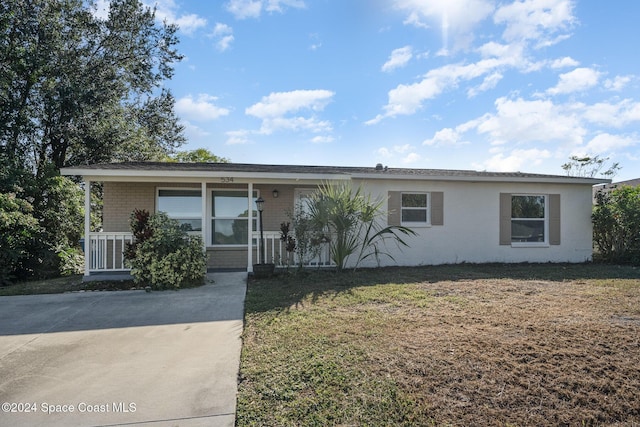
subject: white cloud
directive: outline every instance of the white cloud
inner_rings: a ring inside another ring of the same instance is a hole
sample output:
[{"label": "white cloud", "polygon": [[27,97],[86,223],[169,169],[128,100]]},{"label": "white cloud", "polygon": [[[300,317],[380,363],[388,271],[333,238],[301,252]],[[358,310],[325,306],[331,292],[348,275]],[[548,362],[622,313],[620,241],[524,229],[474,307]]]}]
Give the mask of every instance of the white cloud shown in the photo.
[{"label": "white cloud", "polygon": [[547,93],[553,95],[570,93],[584,91],[597,85],[599,78],[601,74],[595,70],[582,67],[584,68],[577,68],[567,73],[560,74],[558,82],[556,86],[547,90]]},{"label": "white cloud", "polygon": [[191,14],[185,15],[179,17],[174,21],[175,23],[183,33],[192,34],[199,28],[206,26],[207,20],[202,18],[195,14]]},{"label": "white cloud", "polygon": [[539,142],[550,142],[576,144],[580,144],[586,132],[577,116],[565,108],[554,104],[548,100],[538,100],[530,101],[519,98],[514,100],[502,97],[495,101],[496,114],[487,114],[480,118],[473,121],[473,125],[479,134],[486,134],[490,139],[492,144],[497,145],[510,143]]},{"label": "white cloud", "polygon": [[217,22],[215,25],[212,35],[215,36],[221,36],[234,33],[233,32],[233,28],[228,25],[223,23]]},{"label": "white cloud", "polygon": [[321,111],[331,100],[335,93],[327,90],[295,90],[288,92],[276,92],[262,98],[261,101],[246,109],[246,114],[261,118],[274,117],[281,116],[290,112],[295,112],[302,109],[311,109],[315,111]]},{"label": "white cloud", "polygon": [[639,139],[621,135],[614,135],[607,133],[602,133],[597,135],[586,144],[586,152],[596,154],[602,154],[638,144],[638,140]]},{"label": "white cloud", "polygon": [[607,79],[604,83],[605,87],[610,90],[615,91],[621,91],[625,86],[631,82],[633,76],[627,75],[629,76],[617,76],[613,79]]},{"label": "white cloud", "polygon": [[[443,41],[443,47],[440,52],[447,55],[450,50],[466,49],[473,39],[472,29],[479,23],[488,17],[494,9],[493,2],[486,0],[458,0],[454,1],[432,0],[395,0],[394,4],[397,8],[408,12],[408,18],[403,22],[422,28],[429,28],[428,22],[434,22],[440,27]],[[451,40],[453,46],[449,46]]]},{"label": "white cloud", "polygon": [[453,146],[461,144],[461,136],[460,132],[451,128],[445,128],[440,130],[435,133],[433,138],[425,140],[422,145],[439,147],[444,146]]},{"label": "white cloud", "polygon": [[233,32],[233,28],[226,24],[218,22],[215,26],[213,31],[210,36],[216,39],[216,47],[219,51],[224,52],[230,48],[231,44],[234,40]]},{"label": "white cloud", "polygon": [[587,121],[602,126],[608,126],[618,128],[628,125],[634,122],[640,122],[640,103],[630,99],[624,99],[617,103],[600,102],[591,105],[577,104],[576,109]]},{"label": "white cloud", "polygon": [[403,145],[395,145],[393,148],[394,151],[401,154],[405,153],[413,149],[414,147],[409,144],[405,144]]},{"label": "white cloud", "polygon": [[475,87],[470,88],[467,92],[468,97],[470,98],[474,97],[480,93],[495,88],[499,81],[502,80],[503,76],[500,72],[495,72],[485,77],[482,83]]},{"label": "white cloud", "polygon": [[209,132],[190,122],[186,120],[181,120],[181,124],[184,126],[187,139],[191,141],[203,138],[210,136]]},{"label": "white cloud", "polygon": [[406,66],[408,62],[413,58],[412,46],[406,46],[404,47],[393,50],[389,58],[385,64],[383,64],[382,69],[383,72],[388,72],[393,70],[399,68]]},{"label": "white cloud", "polygon": [[406,164],[415,163],[421,160],[422,158],[420,155],[414,152],[412,152],[402,159],[402,162]]},{"label": "white cloud", "polygon": [[322,111],[332,99],[335,93],[327,90],[294,90],[296,91],[271,93],[270,95],[263,97],[261,101],[247,108],[244,113],[262,119],[261,133],[269,134],[277,130],[289,130],[293,131],[308,130],[314,132],[326,132],[332,129],[331,123],[319,119],[312,114],[311,117],[297,116],[292,117],[289,115],[305,110],[309,110],[313,113]]},{"label": "white cloud", "polygon": [[234,40],[234,36],[232,35],[227,35],[218,40],[216,44],[216,48],[220,51],[223,52],[229,49],[231,44]]},{"label": "white cloud", "polygon": [[562,58],[553,60],[550,64],[551,68],[555,69],[573,67],[577,67],[580,63],[574,59],[570,57],[564,57]]},{"label": "white cloud", "polygon": [[505,24],[506,28],[502,37],[509,42],[525,40],[534,40],[538,42],[538,46],[546,46],[556,43],[565,38],[564,34],[557,37],[556,32],[569,30],[577,21],[573,13],[574,4],[573,0],[524,0],[513,2],[499,7],[494,15],[494,23],[499,24]]},{"label": "white cloud", "polygon": [[497,82],[499,73],[494,70],[507,66],[521,66],[526,64],[518,55],[511,52],[508,56],[496,58],[486,58],[471,64],[451,64],[429,71],[420,82],[407,85],[401,84],[388,92],[388,104],[383,107],[385,112],[366,122],[367,125],[375,124],[388,117],[413,114],[420,109],[424,101],[435,98],[448,89],[456,87],[460,82],[474,79],[489,73],[496,74],[479,87],[487,88],[492,84]]},{"label": "white cloud", "polygon": [[182,33],[190,35],[194,33],[198,29],[206,26],[207,20],[195,14],[191,14],[179,15],[179,9],[174,0],[158,0],[153,4],[147,6],[151,7],[156,6],[156,19],[177,25]]},{"label": "white cloud", "polygon": [[[461,34],[471,32],[473,28],[495,10],[493,22],[506,26],[503,36],[505,43],[488,41],[475,50],[482,58],[474,63],[449,64],[429,71],[418,81],[410,84],[400,84],[388,92],[388,102],[383,108],[383,112],[364,123],[371,125],[389,117],[415,114],[427,100],[435,99],[447,91],[456,88],[462,83],[482,78],[482,82],[473,85],[466,91],[469,98],[496,87],[507,71],[513,69],[526,73],[537,71],[546,66],[563,67],[577,64],[573,59],[566,57],[552,62],[531,60],[528,52],[530,44],[539,45],[558,41],[576,21],[573,15],[573,3],[569,0],[519,0],[494,10],[493,2],[474,0],[443,1],[439,0],[395,0],[395,7],[409,12],[409,21],[414,24],[425,20],[439,18],[443,28],[443,36],[450,33],[461,39],[470,38]],[[580,87],[576,78],[582,77],[579,72],[573,75],[568,73],[556,88],[551,89],[549,93],[560,93],[571,89],[569,82],[573,81],[575,89],[590,87],[591,80],[580,80]],[[390,66],[395,63],[390,59],[386,65]]]},{"label": "white cloud", "polygon": [[263,9],[271,13],[276,12],[283,13],[287,7],[294,8],[302,8],[306,7],[304,1],[300,0],[230,0],[226,5],[226,9],[235,16],[236,19],[258,18],[262,13]]},{"label": "white cloud", "polygon": [[474,168],[498,172],[508,172],[521,171],[523,165],[530,169],[532,165],[534,166],[538,166],[542,164],[544,160],[550,158],[551,154],[548,150],[530,149],[516,149],[511,151],[508,156],[503,153],[496,154],[492,157],[481,163],[474,164]]},{"label": "white cloud", "polygon": [[277,12],[281,13],[284,12],[285,7],[288,7],[301,9],[306,7],[304,0],[267,0],[266,3],[265,9],[270,12]]},{"label": "white cloud", "polygon": [[385,158],[389,158],[393,156],[392,151],[385,147],[381,147],[375,151],[375,153]]},{"label": "white cloud", "polygon": [[330,143],[334,141],[334,138],[331,136],[316,136],[311,139],[311,141],[312,143],[317,144],[323,144]]},{"label": "white cloud", "polygon": [[236,19],[256,18],[260,16],[262,9],[262,0],[230,0],[226,5],[226,9],[235,16]]},{"label": "white cloud", "polygon": [[239,130],[235,131],[230,131],[226,132],[227,138],[226,145],[236,145],[247,144],[251,142],[249,138],[251,131],[245,130]]},{"label": "white cloud", "polygon": [[193,96],[189,95],[178,100],[175,105],[176,111],[179,115],[186,117],[188,119],[198,121],[207,121],[214,120],[229,114],[229,109],[216,106],[214,103],[218,98],[205,94],[199,94],[197,99],[193,100]]},{"label": "white cloud", "polygon": [[390,159],[400,157],[399,160],[403,163],[415,163],[423,158],[417,153],[413,151],[415,147],[408,143],[406,144],[399,144],[392,147],[384,147],[378,148],[375,152],[377,155],[386,159]]}]

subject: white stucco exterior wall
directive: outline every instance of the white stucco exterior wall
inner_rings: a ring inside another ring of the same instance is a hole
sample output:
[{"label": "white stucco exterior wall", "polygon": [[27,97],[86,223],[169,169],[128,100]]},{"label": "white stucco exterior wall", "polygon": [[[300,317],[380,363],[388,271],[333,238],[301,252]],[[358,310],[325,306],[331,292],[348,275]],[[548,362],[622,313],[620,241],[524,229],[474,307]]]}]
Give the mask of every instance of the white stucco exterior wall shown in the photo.
[{"label": "white stucco exterior wall", "polygon": [[[589,185],[512,183],[488,182],[414,181],[372,181],[354,182],[354,186],[362,184],[366,191],[374,198],[378,197],[387,200],[389,191],[416,192],[440,191],[444,193],[444,225],[414,228],[418,235],[404,239],[410,245],[399,250],[392,243],[386,249],[393,254],[395,261],[386,257],[382,257],[382,265],[396,265],[411,266],[468,262],[473,263],[502,262],[510,263],[525,262],[584,262],[592,259],[592,226],[591,221],[592,191]],[[499,203],[500,193],[525,194],[560,194],[561,244],[542,247],[517,247],[499,244]],[[369,259],[362,266],[376,266],[375,259]]]}]

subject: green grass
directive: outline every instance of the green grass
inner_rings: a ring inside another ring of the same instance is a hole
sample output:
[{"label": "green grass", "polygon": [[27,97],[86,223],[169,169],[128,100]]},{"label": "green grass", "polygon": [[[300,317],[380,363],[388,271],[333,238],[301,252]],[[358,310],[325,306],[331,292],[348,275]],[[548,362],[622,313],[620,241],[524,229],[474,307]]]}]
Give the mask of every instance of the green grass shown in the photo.
[{"label": "green grass", "polygon": [[640,423],[637,391],[640,387],[640,345],[640,272],[639,268],[589,264],[573,265],[498,264],[492,265],[454,265],[414,268],[386,268],[340,273],[326,272],[284,275],[271,279],[251,280],[247,292],[237,416],[237,426],[416,425],[603,425]]}]

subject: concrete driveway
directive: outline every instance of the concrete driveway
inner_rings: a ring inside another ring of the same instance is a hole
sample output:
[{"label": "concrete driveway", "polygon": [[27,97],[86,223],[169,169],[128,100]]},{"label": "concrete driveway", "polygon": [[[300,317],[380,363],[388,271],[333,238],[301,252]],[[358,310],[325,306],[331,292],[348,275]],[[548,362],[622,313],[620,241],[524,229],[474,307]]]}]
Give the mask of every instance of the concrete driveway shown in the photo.
[{"label": "concrete driveway", "polygon": [[207,275],[215,281],[197,289],[148,293],[140,291],[95,292],[49,295],[0,297],[0,426],[103,426],[125,425],[160,426],[234,426],[246,278],[246,273],[220,273]]}]

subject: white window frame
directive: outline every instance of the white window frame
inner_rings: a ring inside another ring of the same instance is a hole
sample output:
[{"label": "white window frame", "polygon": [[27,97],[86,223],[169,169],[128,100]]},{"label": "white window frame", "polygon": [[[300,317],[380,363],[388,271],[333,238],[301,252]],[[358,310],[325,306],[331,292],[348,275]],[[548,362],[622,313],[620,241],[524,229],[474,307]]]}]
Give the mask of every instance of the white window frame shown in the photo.
[{"label": "white window frame", "polygon": [[[189,191],[198,192],[202,199],[202,193],[201,188],[191,187],[157,187],[156,190],[155,209],[156,213],[160,212],[159,207],[160,191],[164,191],[168,190],[173,191]],[[167,212],[163,211],[169,215],[169,218],[179,220],[186,220],[201,219],[201,228],[203,227],[204,219],[201,213],[199,217],[185,216],[177,216],[171,215]],[[193,231],[189,231],[188,234],[193,235],[201,235],[203,231],[199,230],[195,230]]]},{"label": "white window frame", "polygon": [[[226,220],[238,220],[238,217],[214,217],[212,205],[214,192],[244,192],[248,194],[248,189],[238,188],[230,188],[209,188],[207,194],[207,226],[206,246],[213,248],[245,248],[249,245],[247,243],[237,244],[214,244],[213,239],[213,222],[215,219]],[[251,215],[247,217],[247,221],[249,225],[248,230],[249,235],[251,235],[253,231],[252,224],[249,224],[250,219],[255,220],[256,222],[256,231],[259,231],[259,214],[254,203],[252,203],[252,209],[256,211],[256,215],[251,218]],[[252,191],[256,194],[256,198],[260,198],[260,190],[255,188]],[[252,247],[256,247],[257,243],[254,238],[252,241]]]},{"label": "white window frame", "polygon": [[[402,226],[413,227],[431,227],[431,192],[407,191],[405,192],[401,192],[400,197],[400,220]],[[426,207],[422,208],[410,207],[403,207],[403,194],[412,195],[426,195]],[[403,210],[412,210],[418,211],[426,210],[426,221],[403,221]]]},{"label": "white window frame", "polygon": [[[531,193],[513,193],[511,196],[511,205],[513,197],[523,196],[544,197],[544,242],[511,242],[511,247],[543,247],[545,248],[550,246],[549,241],[549,197],[547,194]],[[513,220],[526,221],[528,220],[533,221],[540,221],[540,218],[513,218],[513,214],[511,211],[511,225],[513,222]]]}]

